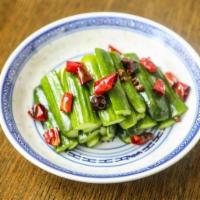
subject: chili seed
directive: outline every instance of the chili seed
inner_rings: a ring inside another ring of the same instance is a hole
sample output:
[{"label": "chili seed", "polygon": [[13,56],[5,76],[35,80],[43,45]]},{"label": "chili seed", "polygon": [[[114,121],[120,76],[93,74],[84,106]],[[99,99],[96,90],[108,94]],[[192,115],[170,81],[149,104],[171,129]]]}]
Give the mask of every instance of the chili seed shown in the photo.
[{"label": "chili seed", "polygon": [[139,85],[139,81],[137,77],[133,77],[132,80],[133,85],[135,86]]},{"label": "chili seed", "polygon": [[118,72],[119,77],[126,75],[125,74],[125,70],[123,69],[119,69]]},{"label": "chili seed", "polygon": [[144,86],[140,84],[136,86],[135,87],[138,92],[142,92],[145,91]]},{"label": "chili seed", "polygon": [[174,119],[176,122],[180,122],[181,120],[182,119],[178,116],[175,116]]}]

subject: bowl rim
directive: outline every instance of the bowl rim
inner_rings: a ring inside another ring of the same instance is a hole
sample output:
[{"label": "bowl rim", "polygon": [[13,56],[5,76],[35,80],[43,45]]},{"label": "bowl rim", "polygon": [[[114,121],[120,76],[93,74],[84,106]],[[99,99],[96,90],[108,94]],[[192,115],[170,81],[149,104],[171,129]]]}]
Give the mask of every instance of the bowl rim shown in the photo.
[{"label": "bowl rim", "polygon": [[[24,156],[28,160],[35,165],[42,169],[55,175],[69,179],[83,182],[98,183],[111,183],[124,182],[138,179],[146,177],[152,175],[161,171],[167,168],[177,162],[187,154],[195,145],[199,141],[200,137],[199,129],[196,135],[186,147],[174,157],[169,160],[161,165],[154,168],[149,171],[146,171],[139,174],[135,174],[127,176],[122,177],[110,178],[104,178],[84,177],[66,173],[57,170],[50,167],[33,157],[20,146],[15,140],[10,133],[4,119],[2,112],[2,108],[0,105],[0,122],[5,135],[18,152]],[[20,43],[7,60],[2,70],[0,77],[0,94],[2,97],[2,88],[5,76],[10,66],[14,59],[24,47],[36,37],[42,33],[52,28],[61,24],[75,20],[80,19],[91,17],[108,16],[129,18],[130,19],[135,19],[141,21],[159,28],[165,32],[169,33],[173,37],[186,47],[189,53],[193,56],[195,61],[197,62],[198,66],[200,66],[200,58],[193,48],[180,36],[173,31],[158,23],[149,19],[126,13],[114,12],[89,12],[91,13],[86,13],[75,15],[68,17],[60,19],[49,24],[44,26],[38,30],[33,33]],[[0,104],[2,103],[2,99],[0,97]],[[198,126],[200,123],[198,121]]]}]

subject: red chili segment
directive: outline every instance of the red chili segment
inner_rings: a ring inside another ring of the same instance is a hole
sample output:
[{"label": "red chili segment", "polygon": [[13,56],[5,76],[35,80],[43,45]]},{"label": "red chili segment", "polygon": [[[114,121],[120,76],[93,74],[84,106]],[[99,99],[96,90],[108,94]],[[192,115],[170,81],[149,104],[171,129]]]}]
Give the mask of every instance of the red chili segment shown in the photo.
[{"label": "red chili segment", "polygon": [[155,92],[160,96],[166,95],[165,94],[165,87],[164,83],[161,79],[157,79],[155,83],[154,84],[153,88],[154,92]]},{"label": "red chili segment", "polygon": [[67,71],[71,73],[76,74],[78,73],[78,68],[82,67],[83,65],[83,63],[79,62],[71,61],[67,61],[66,64],[66,71]]},{"label": "red chili segment", "polygon": [[60,144],[60,140],[59,129],[57,128],[52,128],[48,130],[43,134],[43,138],[44,137],[46,143],[51,145],[54,146],[58,146]]},{"label": "red chili segment", "polygon": [[182,82],[178,81],[175,85],[175,91],[178,96],[179,94],[179,96],[184,102],[186,100],[189,94],[190,88],[189,86]]},{"label": "red chili segment", "polygon": [[153,134],[148,132],[145,132],[140,135],[134,135],[131,137],[131,141],[133,144],[142,145],[146,143],[154,138]]},{"label": "red chili segment", "polygon": [[140,64],[141,64],[151,73],[153,73],[157,71],[157,67],[156,66],[152,61],[150,57],[146,58],[141,58],[140,60]]},{"label": "red chili segment", "polygon": [[108,45],[108,50],[111,51],[115,52],[121,55],[122,53],[122,52],[118,50],[118,49],[111,45]]},{"label": "red chili segment", "polygon": [[71,112],[72,109],[73,97],[72,93],[68,92],[64,94],[61,100],[60,109],[62,111],[67,113]]},{"label": "red chili segment", "polygon": [[171,72],[167,72],[166,71],[165,76],[172,88],[177,82],[177,79],[173,73]]},{"label": "red chili segment", "polygon": [[92,80],[92,77],[91,76],[85,68],[83,65],[82,67],[78,67],[77,75],[79,80],[81,84],[82,85]]},{"label": "red chili segment", "polygon": [[82,85],[92,80],[92,77],[91,76],[85,68],[83,64],[83,63],[80,62],[68,61],[66,63],[66,71],[67,71],[76,75],[77,75],[79,80],[81,84]]},{"label": "red chili segment", "polygon": [[38,121],[45,122],[48,118],[48,110],[41,104],[35,104],[32,108],[32,109],[28,111],[28,113],[33,119]]},{"label": "red chili segment", "polygon": [[94,93],[97,95],[101,95],[107,92],[113,88],[117,80],[117,73],[113,73],[99,80],[95,81],[94,86]]}]

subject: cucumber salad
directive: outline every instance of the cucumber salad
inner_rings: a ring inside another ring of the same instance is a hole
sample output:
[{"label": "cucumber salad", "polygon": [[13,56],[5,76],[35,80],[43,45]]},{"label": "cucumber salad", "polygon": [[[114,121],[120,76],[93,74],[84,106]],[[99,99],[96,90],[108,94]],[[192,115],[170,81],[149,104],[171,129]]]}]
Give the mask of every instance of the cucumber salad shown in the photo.
[{"label": "cucumber salad", "polygon": [[163,129],[173,125],[177,122],[181,121],[181,117],[188,109],[185,103],[184,103],[189,93],[190,87],[176,78],[172,72],[163,72],[149,57],[145,58],[140,58],[134,53],[122,53],[110,44],[107,51],[96,47],[93,54],[84,55],[80,62],[67,60],[66,65],[59,69],[50,72],[41,79],[40,85],[35,88],[33,93],[34,99],[34,105],[27,113],[35,120],[41,122],[44,129],[43,137],[45,142],[53,147],[57,153],[73,149],[79,145],[84,145],[88,147],[93,147],[99,143],[112,141],[115,137],[119,137],[126,144],[143,145],[154,138],[154,134],[148,130],[154,127],[158,129]]}]

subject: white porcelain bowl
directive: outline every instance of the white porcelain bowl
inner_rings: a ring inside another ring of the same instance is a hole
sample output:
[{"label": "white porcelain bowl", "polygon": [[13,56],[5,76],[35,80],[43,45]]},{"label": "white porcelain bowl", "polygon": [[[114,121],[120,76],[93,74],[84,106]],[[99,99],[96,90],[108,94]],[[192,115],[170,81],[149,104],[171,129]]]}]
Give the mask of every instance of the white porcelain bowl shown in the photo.
[{"label": "white porcelain bowl", "polygon": [[[79,181],[97,183],[110,183],[134,180],[156,173],[168,167],[176,162],[192,149],[199,139],[200,135],[199,129],[200,123],[200,68],[200,60],[198,56],[188,43],[175,33],[161,25],[147,19],[127,14],[115,13],[88,13],[74,16],[59,20],[44,27],[34,33],[21,43],[8,59],[1,74],[0,93],[1,97],[0,106],[1,112],[0,114],[2,127],[7,137],[12,144],[23,156],[34,164],[43,169],[56,175],[70,179]],[[140,56],[150,56],[154,61],[158,65],[164,70],[172,71],[183,81],[191,86],[191,92],[187,102],[189,109],[182,119],[182,121],[171,128],[160,131],[155,131],[155,139],[143,146],[126,145],[117,139],[112,142],[102,144],[93,149],[83,147],[79,147],[72,151],[61,154],[55,153],[43,140],[42,136],[43,131],[40,124],[34,122],[27,114],[27,110],[31,107],[33,100],[33,88],[39,84],[41,77],[51,70],[61,65],[68,59],[78,59],[86,53],[93,51],[95,47],[107,48],[108,44],[112,44],[124,52],[136,52]]]}]

